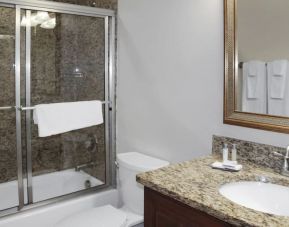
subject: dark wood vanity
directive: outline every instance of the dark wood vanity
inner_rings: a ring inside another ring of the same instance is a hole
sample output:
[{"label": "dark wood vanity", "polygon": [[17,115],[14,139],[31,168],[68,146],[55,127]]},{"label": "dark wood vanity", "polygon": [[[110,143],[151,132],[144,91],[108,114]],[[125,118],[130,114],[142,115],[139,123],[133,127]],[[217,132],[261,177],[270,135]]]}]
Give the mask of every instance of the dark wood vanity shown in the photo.
[{"label": "dark wood vanity", "polygon": [[231,225],[212,216],[179,202],[178,201],[146,187],[145,188],[144,222],[144,226],[147,227],[226,227]]}]

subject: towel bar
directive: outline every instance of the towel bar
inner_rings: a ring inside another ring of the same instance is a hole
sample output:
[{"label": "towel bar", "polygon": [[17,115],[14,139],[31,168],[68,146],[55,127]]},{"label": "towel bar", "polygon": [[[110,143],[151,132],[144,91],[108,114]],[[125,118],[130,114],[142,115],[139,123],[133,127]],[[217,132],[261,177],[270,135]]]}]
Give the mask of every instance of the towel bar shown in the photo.
[{"label": "towel bar", "polygon": [[[20,111],[24,111],[33,110],[36,108],[32,106],[33,107],[27,107],[19,106],[21,107],[9,106],[3,106],[5,107],[0,107],[0,110],[9,110],[15,108]],[[103,101],[102,104],[111,104],[111,101]]]},{"label": "towel bar", "polygon": [[15,108],[14,106],[3,106],[5,107],[0,107],[0,110],[9,110]]}]

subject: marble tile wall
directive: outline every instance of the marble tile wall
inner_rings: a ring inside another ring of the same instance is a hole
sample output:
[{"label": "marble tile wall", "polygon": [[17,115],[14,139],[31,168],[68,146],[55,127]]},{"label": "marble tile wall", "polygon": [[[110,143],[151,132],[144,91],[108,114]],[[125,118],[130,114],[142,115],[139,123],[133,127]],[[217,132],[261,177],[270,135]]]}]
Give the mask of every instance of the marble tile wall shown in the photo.
[{"label": "marble tile wall", "polygon": [[222,154],[222,150],[224,143],[228,144],[230,150],[232,148],[232,144],[236,144],[237,148],[237,154],[238,160],[247,160],[259,165],[271,168],[276,172],[280,172],[283,162],[283,157],[281,157],[274,155],[274,151],[285,155],[287,149],[280,147],[263,144],[247,141],[240,140],[238,139],[214,135],[213,138],[212,148],[212,152],[218,154]]}]

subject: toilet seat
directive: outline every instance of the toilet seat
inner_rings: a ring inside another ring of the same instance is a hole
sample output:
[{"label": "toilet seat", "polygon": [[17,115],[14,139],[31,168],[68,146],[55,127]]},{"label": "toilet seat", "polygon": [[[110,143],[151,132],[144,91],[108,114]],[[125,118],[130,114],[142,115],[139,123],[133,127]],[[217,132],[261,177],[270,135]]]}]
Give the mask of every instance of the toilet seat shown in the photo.
[{"label": "toilet seat", "polygon": [[106,205],[104,206],[98,207],[83,211],[78,214],[71,216],[67,217],[56,224],[55,227],[86,227],[84,226],[91,227],[125,227],[127,222],[127,216],[124,212],[117,209],[110,205]]}]

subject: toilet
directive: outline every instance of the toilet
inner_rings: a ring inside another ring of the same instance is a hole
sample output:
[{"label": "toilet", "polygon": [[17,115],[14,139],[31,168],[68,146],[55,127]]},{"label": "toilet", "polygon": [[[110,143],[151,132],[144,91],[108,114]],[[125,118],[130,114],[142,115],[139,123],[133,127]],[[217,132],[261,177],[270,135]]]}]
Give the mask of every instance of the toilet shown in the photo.
[{"label": "toilet", "polygon": [[121,206],[120,208],[116,208],[110,205],[107,205],[90,209],[69,217],[67,217],[56,224],[55,227],[131,227],[143,227],[144,201],[144,195],[143,186],[136,182],[136,174],[160,168],[169,165],[169,162],[162,160],[136,152],[128,152],[128,153],[117,154],[118,172],[118,187],[120,194]]}]

